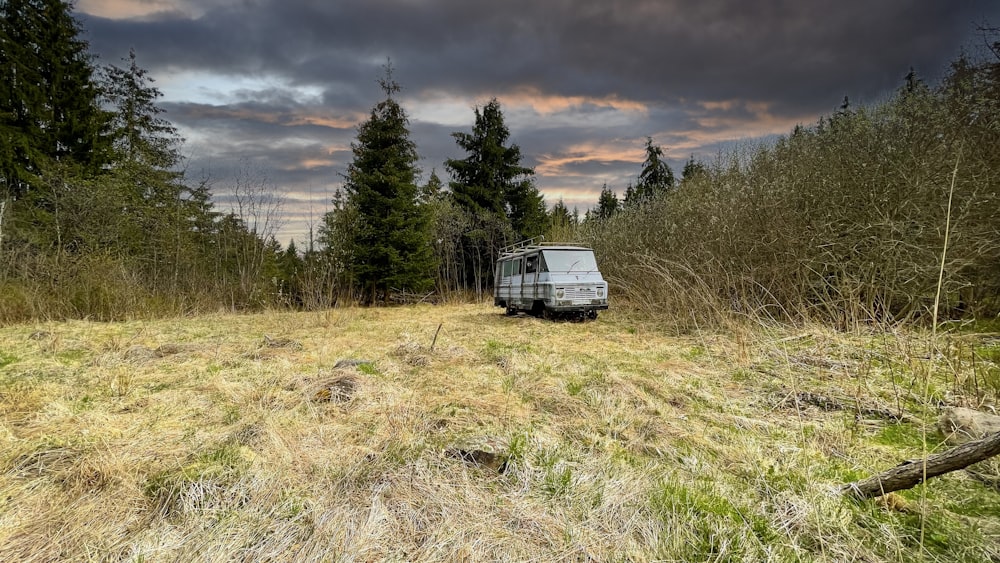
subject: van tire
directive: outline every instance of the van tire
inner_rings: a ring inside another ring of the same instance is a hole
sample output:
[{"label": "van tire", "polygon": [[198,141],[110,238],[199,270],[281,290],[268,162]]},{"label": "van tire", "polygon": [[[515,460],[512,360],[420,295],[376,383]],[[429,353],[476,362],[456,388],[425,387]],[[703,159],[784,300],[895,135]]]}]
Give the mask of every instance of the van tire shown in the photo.
[{"label": "van tire", "polygon": [[533,302],[530,312],[531,315],[539,318],[543,318],[546,312],[546,308],[544,302],[545,301],[537,300]]}]

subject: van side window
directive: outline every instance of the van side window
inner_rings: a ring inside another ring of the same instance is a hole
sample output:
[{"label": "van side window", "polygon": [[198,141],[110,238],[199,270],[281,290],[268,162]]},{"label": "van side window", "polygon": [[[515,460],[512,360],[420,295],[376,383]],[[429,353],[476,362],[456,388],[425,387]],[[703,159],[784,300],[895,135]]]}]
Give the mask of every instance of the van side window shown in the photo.
[{"label": "van side window", "polygon": [[522,272],[521,271],[521,267],[522,261],[519,259],[517,259],[513,261],[513,268],[512,275],[515,276],[520,276]]},{"label": "van side window", "polygon": [[512,275],[513,267],[513,262],[508,260],[503,262],[502,269],[502,277],[507,278]]},{"label": "van side window", "polygon": [[526,262],[525,273],[528,274],[536,272],[537,268],[537,264],[538,256],[534,255],[526,258]]}]

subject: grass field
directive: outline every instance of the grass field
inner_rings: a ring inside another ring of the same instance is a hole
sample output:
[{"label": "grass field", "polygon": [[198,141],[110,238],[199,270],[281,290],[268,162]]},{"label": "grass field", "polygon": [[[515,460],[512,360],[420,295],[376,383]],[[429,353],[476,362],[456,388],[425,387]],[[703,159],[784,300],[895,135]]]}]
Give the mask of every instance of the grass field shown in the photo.
[{"label": "grass field", "polygon": [[[1000,491],[959,471],[882,501],[855,502],[836,493],[838,486],[943,447],[934,425],[943,404],[994,405],[1000,392],[1000,335],[955,333],[930,346],[921,334],[841,334],[820,327],[748,328],[681,336],[613,310],[591,323],[558,323],[525,317],[509,318],[485,304],[338,310],[319,313],[275,313],[116,323],[75,321],[0,327],[0,561],[489,561],[1000,561]],[[907,415],[907,423],[870,414],[879,411]],[[999,465],[989,461],[979,473],[996,477]]]}]

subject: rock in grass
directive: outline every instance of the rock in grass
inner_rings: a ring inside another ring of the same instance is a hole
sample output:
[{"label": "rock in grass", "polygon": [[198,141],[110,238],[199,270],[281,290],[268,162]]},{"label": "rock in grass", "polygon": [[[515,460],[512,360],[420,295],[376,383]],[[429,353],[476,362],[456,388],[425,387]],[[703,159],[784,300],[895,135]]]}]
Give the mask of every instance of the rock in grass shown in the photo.
[{"label": "rock in grass", "polygon": [[372,365],[375,363],[371,360],[357,359],[341,359],[336,362],[333,369],[338,369],[350,367],[358,367],[364,365]]},{"label": "rock in grass", "polygon": [[321,383],[318,390],[313,393],[312,400],[315,402],[324,402],[343,403],[349,401],[357,391],[359,387],[359,383],[356,378],[349,376],[342,376]]},{"label": "rock in grass", "polygon": [[286,348],[298,350],[302,348],[301,343],[295,340],[287,338],[273,338],[265,334],[263,338],[263,346],[269,348]]},{"label": "rock in grass", "polygon": [[946,438],[946,442],[952,445],[958,445],[972,440],[976,440],[995,433],[1000,432],[1000,416],[962,407],[951,407],[944,411],[939,421],[939,428]]},{"label": "rock in grass", "polygon": [[468,450],[455,448],[450,449],[445,452],[448,457],[459,459],[471,465],[494,471],[502,474],[507,470],[508,462],[508,456],[476,449]]}]

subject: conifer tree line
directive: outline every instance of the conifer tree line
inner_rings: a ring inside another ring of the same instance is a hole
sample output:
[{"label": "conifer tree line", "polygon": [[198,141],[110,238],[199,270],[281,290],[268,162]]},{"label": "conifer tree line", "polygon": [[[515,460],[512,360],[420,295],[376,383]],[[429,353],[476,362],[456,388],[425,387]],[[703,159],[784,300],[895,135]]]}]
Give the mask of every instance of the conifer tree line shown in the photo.
[{"label": "conifer tree line", "polygon": [[[156,104],[161,94],[133,51],[118,64],[99,64],[89,52],[69,2],[61,0],[11,0],[0,6],[2,97],[0,104],[0,321],[43,316],[109,318],[186,312],[223,307],[238,309],[278,305],[319,309],[341,302],[382,303],[434,294],[484,297],[491,290],[495,257],[503,246],[542,235],[557,240],[573,240],[581,223],[593,217],[589,210],[583,218],[560,199],[549,210],[505,122],[502,106],[496,98],[474,109],[472,130],[452,134],[463,156],[444,162],[445,181],[433,169],[424,182],[406,112],[395,97],[401,91],[388,64],[380,84],[385,96],[358,127],[351,160],[331,208],[304,250],[291,243],[283,250],[275,238],[281,207],[263,173],[246,162],[225,188],[234,202],[229,212],[215,209],[212,180],[193,181],[183,173],[182,139]],[[647,139],[645,161],[632,195],[627,194],[622,207],[637,206],[672,188],[675,180],[661,149]],[[593,218],[611,216],[605,207]]]},{"label": "conifer tree line", "polygon": [[316,264],[330,268],[325,279],[334,291],[347,292],[364,303],[386,302],[404,295],[467,293],[481,296],[492,287],[493,265],[502,246],[544,234],[551,226],[542,196],[532,180],[533,170],[523,165],[519,146],[512,144],[499,102],[495,98],[474,111],[472,132],[454,132],[453,137],[466,156],[444,162],[451,179],[447,186],[433,169],[426,183],[418,186],[417,149],[409,137],[407,116],[393,96],[400,88],[392,79],[390,66],[382,85],[387,98],[375,106],[367,122],[360,125],[342,192],[334,201],[334,209],[325,215],[319,238],[322,250]]},{"label": "conifer tree line", "polygon": [[475,111],[473,131],[453,134],[466,157],[444,163],[452,181],[445,183],[434,170],[422,184],[417,149],[410,137],[407,114],[394,97],[400,90],[388,68],[381,85],[386,96],[359,127],[342,186],[313,241],[301,252],[293,242],[283,250],[275,238],[281,207],[263,173],[246,163],[226,187],[234,205],[228,212],[215,209],[211,180],[193,181],[183,173],[182,140],[156,103],[161,94],[133,51],[118,64],[99,64],[89,52],[69,2],[62,0],[10,0],[0,5],[0,214],[0,321],[42,317],[120,318],[137,315],[178,313],[223,307],[238,309],[272,306],[325,307],[344,300],[383,304],[397,297],[457,291],[483,293],[491,287],[493,259],[501,246],[545,233],[551,226],[545,204],[505,124],[500,104],[495,99]]},{"label": "conifer tree line", "polygon": [[49,317],[87,317],[99,319],[184,312],[209,308],[261,306],[275,301],[279,294],[280,247],[273,239],[273,212],[264,213],[254,179],[236,178],[233,189],[242,205],[230,213],[215,210],[208,181],[192,183],[181,172],[180,137],[155,103],[161,94],[132,51],[117,64],[98,64],[82,37],[70,3],[60,0],[6,0],[0,4],[0,228],[0,321]]}]

